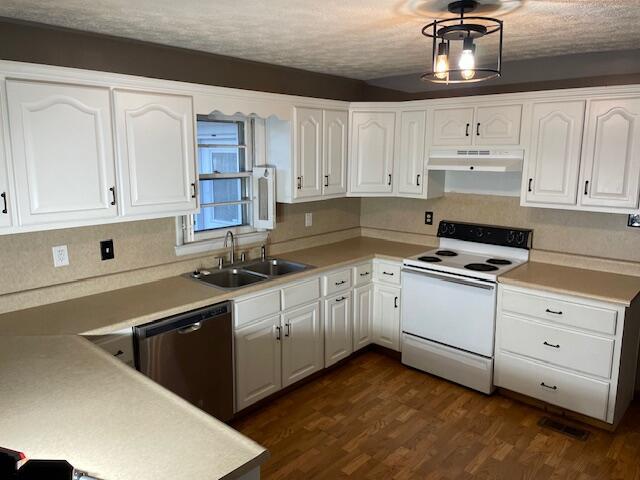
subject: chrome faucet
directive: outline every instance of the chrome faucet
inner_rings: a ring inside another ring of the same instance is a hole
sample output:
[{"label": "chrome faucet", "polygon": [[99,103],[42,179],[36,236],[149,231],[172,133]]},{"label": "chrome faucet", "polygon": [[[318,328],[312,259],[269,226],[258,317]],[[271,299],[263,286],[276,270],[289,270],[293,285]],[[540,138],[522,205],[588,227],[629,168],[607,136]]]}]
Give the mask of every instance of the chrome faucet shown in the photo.
[{"label": "chrome faucet", "polygon": [[230,263],[232,266],[235,262],[235,241],[233,233],[230,229],[226,233],[224,241],[224,247],[227,248],[228,244],[228,240],[230,236],[231,241],[230,254]]}]

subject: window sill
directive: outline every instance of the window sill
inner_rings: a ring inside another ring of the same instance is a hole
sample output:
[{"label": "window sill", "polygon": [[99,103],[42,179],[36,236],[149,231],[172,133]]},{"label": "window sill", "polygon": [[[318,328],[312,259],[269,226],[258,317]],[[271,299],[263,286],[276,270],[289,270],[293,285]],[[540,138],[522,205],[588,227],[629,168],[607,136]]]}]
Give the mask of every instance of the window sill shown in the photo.
[{"label": "window sill", "polygon": [[[219,238],[204,240],[175,246],[175,252],[176,256],[182,256],[221,250],[224,249],[224,237]],[[259,243],[265,242],[268,236],[268,231],[259,231],[255,232],[242,234],[235,237],[236,247],[242,247]]]}]

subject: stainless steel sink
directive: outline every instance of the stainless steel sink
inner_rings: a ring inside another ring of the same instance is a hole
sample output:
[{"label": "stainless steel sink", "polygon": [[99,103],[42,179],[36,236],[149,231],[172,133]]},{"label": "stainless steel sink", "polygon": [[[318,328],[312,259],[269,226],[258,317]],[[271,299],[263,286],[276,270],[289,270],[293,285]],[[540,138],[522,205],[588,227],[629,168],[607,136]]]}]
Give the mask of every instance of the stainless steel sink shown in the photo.
[{"label": "stainless steel sink", "polygon": [[222,289],[236,289],[256,283],[268,280],[267,276],[237,268],[229,268],[227,269],[219,270],[208,273],[202,272],[190,274],[191,277],[197,280]]},{"label": "stainless steel sink", "polygon": [[257,273],[271,277],[275,277],[292,273],[303,271],[312,267],[304,264],[278,259],[269,259],[247,264],[242,268],[248,271]]}]

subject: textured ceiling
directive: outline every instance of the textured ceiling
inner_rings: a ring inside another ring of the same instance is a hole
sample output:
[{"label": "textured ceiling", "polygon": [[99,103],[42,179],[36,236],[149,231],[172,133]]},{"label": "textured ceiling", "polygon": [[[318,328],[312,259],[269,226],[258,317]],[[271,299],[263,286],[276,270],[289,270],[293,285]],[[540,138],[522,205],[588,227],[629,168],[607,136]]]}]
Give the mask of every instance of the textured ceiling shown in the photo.
[{"label": "textured ceiling", "polygon": [[[430,52],[430,43],[419,33],[422,26],[441,13],[447,2],[439,0],[203,0],[1,0],[0,16],[8,17],[135,39],[366,80],[423,70]],[[578,53],[629,49],[637,47],[640,36],[640,0],[504,0],[501,10],[493,12],[505,21],[505,60],[515,60]],[[484,53],[496,46],[479,46],[479,54]],[[499,0],[479,0],[488,4],[487,10]]]}]

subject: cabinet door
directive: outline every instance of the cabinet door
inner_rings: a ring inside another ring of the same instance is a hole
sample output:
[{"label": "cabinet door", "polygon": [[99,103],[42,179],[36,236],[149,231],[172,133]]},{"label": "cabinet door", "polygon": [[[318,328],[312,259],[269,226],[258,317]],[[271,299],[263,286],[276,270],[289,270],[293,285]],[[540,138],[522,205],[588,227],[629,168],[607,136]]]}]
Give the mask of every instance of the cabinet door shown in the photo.
[{"label": "cabinet door", "polygon": [[354,289],[353,324],[353,350],[355,351],[371,343],[373,338],[372,313],[373,315],[373,285],[370,284]]},{"label": "cabinet door", "polygon": [[460,146],[471,145],[472,138],[471,131],[473,120],[474,108],[468,108],[438,109],[434,111],[433,120],[432,146]]},{"label": "cabinet door", "polygon": [[533,105],[531,143],[525,171],[529,174],[524,178],[527,202],[576,205],[577,188],[581,150],[585,105],[585,101],[571,101],[569,102],[559,102],[537,103]]},{"label": "cabinet door", "polygon": [[[14,205],[10,202],[9,189],[9,182],[7,166],[4,154],[4,146],[2,125],[0,125],[0,232],[5,228],[12,226],[12,218],[11,211]],[[4,118],[2,115],[0,118]]]},{"label": "cabinet door", "polygon": [[117,216],[117,209],[110,190],[115,188],[115,165],[113,152],[109,89],[103,88],[13,80],[7,80],[6,85],[19,217],[21,225],[29,225],[113,218]]},{"label": "cabinet door", "polygon": [[296,309],[283,315],[282,371],[283,379],[283,387],[290,385],[313,373],[324,368],[324,341],[320,313],[320,302],[309,305]]},{"label": "cabinet door", "polygon": [[640,171],[640,98],[625,98],[621,99],[605,99],[592,101],[589,106],[585,131],[584,152],[582,170],[580,204],[587,206],[614,207],[633,209],[638,207]]},{"label": "cabinet door", "polygon": [[325,343],[325,368],[350,355],[353,350],[352,339],[351,304],[351,294],[347,292],[327,299],[326,298],[324,307]]},{"label": "cabinet door", "polygon": [[348,112],[342,111],[324,110],[324,121],[323,136],[324,140],[323,157],[323,195],[333,195],[346,193],[347,187],[346,183],[347,173],[347,145],[348,139],[347,134]]},{"label": "cabinet door", "polygon": [[394,190],[392,185],[395,127],[395,112],[354,112],[352,117],[351,136],[351,148],[350,155],[351,169],[350,173],[351,191],[355,193],[390,193]]},{"label": "cabinet door", "polygon": [[374,288],[374,302],[373,325],[374,343],[398,351],[400,350],[399,342],[400,320],[400,289],[396,288],[376,285]]},{"label": "cabinet door", "polygon": [[238,411],[281,389],[281,342],[282,330],[279,316],[273,316],[257,322],[249,326],[235,331],[236,405]]},{"label": "cabinet door", "polygon": [[487,145],[519,145],[520,141],[520,133],[522,110],[522,105],[507,105],[504,106],[478,107],[476,111],[475,125],[473,133],[474,145],[482,146]]},{"label": "cabinet door", "polygon": [[322,194],[322,155],[323,141],[322,137],[323,121],[323,114],[322,109],[296,108],[296,122],[295,161],[295,177],[296,183],[294,191],[294,198],[317,197]]},{"label": "cabinet door", "polygon": [[401,194],[422,195],[423,191],[424,177],[423,173],[425,140],[426,112],[422,111],[400,113],[400,144],[398,149],[399,153],[396,159],[396,167],[398,182],[398,192]]},{"label": "cabinet door", "polygon": [[122,209],[124,215],[183,214],[195,212],[197,207],[196,194],[194,117],[191,97],[130,91],[114,91],[117,142],[123,180],[122,191],[123,202]]}]

